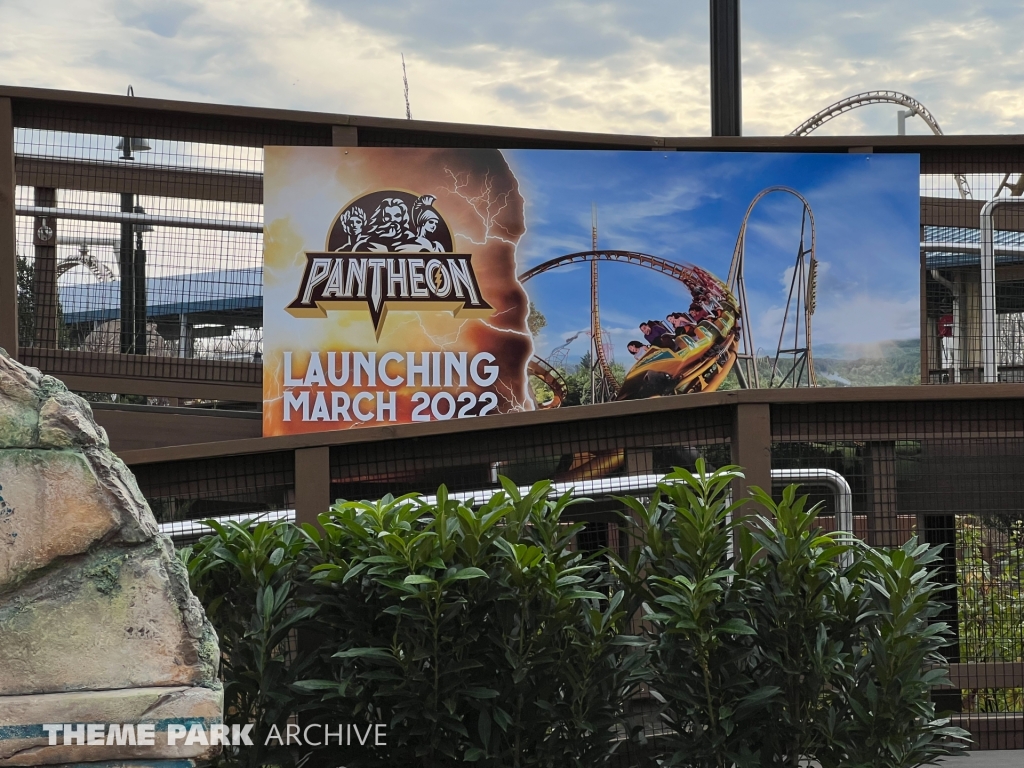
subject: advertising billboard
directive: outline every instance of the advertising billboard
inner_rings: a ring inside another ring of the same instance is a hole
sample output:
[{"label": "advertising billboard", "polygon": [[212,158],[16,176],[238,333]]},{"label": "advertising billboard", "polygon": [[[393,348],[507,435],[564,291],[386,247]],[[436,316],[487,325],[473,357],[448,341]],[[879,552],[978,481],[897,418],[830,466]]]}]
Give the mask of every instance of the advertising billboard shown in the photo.
[{"label": "advertising billboard", "polygon": [[364,426],[437,421],[509,412],[756,386],[830,386],[913,383],[919,371],[919,163],[917,155],[728,153],[310,147],[268,147],[265,160],[264,371],[264,434],[268,436]]}]

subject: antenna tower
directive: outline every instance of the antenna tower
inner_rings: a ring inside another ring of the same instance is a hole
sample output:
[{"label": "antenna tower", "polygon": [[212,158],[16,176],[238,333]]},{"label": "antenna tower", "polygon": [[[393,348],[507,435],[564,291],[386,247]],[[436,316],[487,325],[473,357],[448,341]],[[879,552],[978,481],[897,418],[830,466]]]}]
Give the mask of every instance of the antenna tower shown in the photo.
[{"label": "antenna tower", "polygon": [[406,69],[406,66],[404,58],[404,51],[401,55],[403,75],[404,94],[406,115],[407,119],[411,120],[411,112],[409,94],[409,88]]}]

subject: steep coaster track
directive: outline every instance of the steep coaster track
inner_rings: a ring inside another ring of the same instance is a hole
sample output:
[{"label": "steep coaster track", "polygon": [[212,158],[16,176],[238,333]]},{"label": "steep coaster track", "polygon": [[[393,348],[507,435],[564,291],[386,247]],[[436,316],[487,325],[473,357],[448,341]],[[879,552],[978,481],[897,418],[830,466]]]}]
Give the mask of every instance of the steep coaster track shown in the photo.
[{"label": "steep coaster track", "polygon": [[[518,279],[521,284],[541,274],[569,265],[605,261],[631,264],[662,273],[684,284],[691,293],[702,284],[703,280],[692,267],[655,256],[634,251],[597,249],[569,254],[549,260],[519,275]],[[604,382],[613,398],[618,394],[619,386],[606,355],[599,322],[594,329],[594,346]],[[541,358],[534,356],[530,361],[529,372],[542,380],[555,392],[556,398],[560,403],[564,396],[564,380],[557,382],[562,388],[556,389],[555,384],[548,379],[547,371],[554,371],[553,367]],[[597,296],[591,296],[592,307],[597,307]]]}]

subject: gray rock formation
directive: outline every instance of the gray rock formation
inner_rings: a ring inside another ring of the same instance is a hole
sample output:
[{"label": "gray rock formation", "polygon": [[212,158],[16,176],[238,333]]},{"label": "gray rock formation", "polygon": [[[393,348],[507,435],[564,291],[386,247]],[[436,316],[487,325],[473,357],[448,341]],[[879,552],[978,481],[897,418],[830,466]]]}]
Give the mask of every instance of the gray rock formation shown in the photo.
[{"label": "gray rock formation", "polygon": [[[217,677],[219,650],[216,636],[188,585],[187,574],[168,539],[160,534],[154,517],[127,467],[110,451],[104,430],[95,423],[88,403],[68,391],[60,381],[14,362],[0,349],[0,766],[61,765],[119,760],[143,761],[132,765],[150,765],[209,757],[218,749],[201,744],[167,746],[166,729],[172,724],[209,726],[221,722],[224,695]],[[154,746],[65,744],[61,736],[53,746],[42,726],[48,723],[155,723]]]}]

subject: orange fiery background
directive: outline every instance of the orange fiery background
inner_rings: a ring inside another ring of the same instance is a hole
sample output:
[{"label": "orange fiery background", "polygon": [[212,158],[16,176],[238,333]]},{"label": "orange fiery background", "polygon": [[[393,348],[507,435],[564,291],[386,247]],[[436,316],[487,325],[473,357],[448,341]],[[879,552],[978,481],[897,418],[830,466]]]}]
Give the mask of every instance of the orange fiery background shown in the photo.
[{"label": "orange fiery background", "polygon": [[[518,183],[499,150],[271,147],[266,150],[265,190],[264,339],[264,436],[411,422],[411,393],[421,389],[432,396],[441,389],[418,386],[356,388],[351,385],[311,389],[311,406],[317,391],[346,391],[350,397],[361,391],[397,391],[397,422],[303,422],[298,414],[283,422],[283,351],[293,351],[292,375],[304,376],[311,351],[375,351],[379,359],[385,352],[466,352],[469,359],[482,350],[494,355],[501,374],[493,386],[482,388],[469,381],[457,392],[493,390],[498,397],[498,412],[533,409],[526,369],[533,345],[527,326],[528,300],[516,277],[516,246],[525,229],[524,206]],[[324,251],[328,234],[338,213],[355,198],[384,188],[437,196],[435,206],[453,232],[456,253],[472,253],[472,262],[484,300],[495,309],[487,319],[460,319],[445,311],[389,311],[377,342],[368,309],[329,311],[324,319],[294,318],[283,309],[297,294],[305,263],[305,251]]]}]

